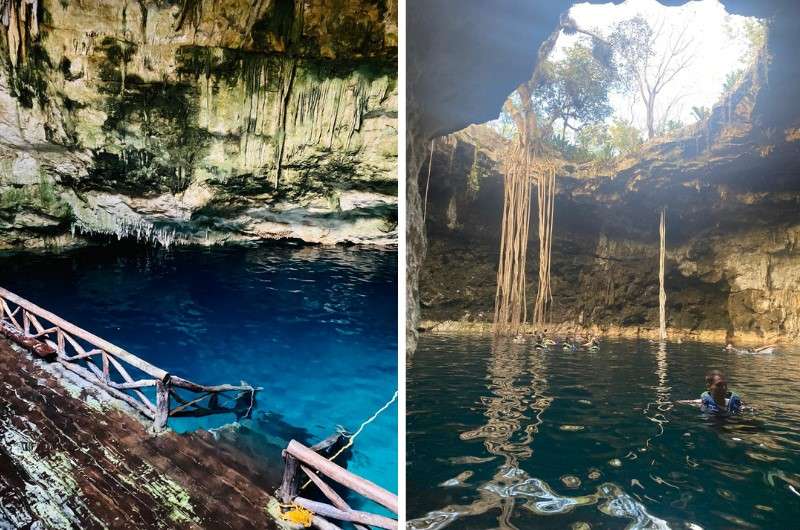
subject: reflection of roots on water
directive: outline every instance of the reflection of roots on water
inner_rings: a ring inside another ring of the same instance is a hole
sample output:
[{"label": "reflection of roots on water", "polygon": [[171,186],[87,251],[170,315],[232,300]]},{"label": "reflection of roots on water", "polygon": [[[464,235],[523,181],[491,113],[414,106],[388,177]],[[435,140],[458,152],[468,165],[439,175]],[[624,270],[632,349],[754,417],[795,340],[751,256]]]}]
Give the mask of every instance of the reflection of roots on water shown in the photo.
[{"label": "reflection of roots on water", "polygon": [[[670,411],[673,407],[670,395],[671,388],[668,384],[668,367],[666,343],[662,341],[659,344],[656,356],[656,369],[655,373],[658,378],[658,384],[655,388],[656,394],[656,402],[651,402],[647,403],[643,410],[643,414],[651,421],[657,424],[659,431],[654,437],[656,438],[664,435],[664,425],[670,422],[663,413]],[[648,449],[653,438],[648,438],[643,448]],[[650,416],[650,408],[655,408],[658,412]]]},{"label": "reflection of roots on water", "polygon": [[[516,502],[521,501],[521,507],[537,515],[551,515],[568,513],[576,507],[597,504],[600,511],[611,516],[632,519],[627,529],[669,529],[665,521],[649,514],[642,504],[613,483],[601,484],[593,494],[573,497],[558,495],[542,480],[528,476],[526,472],[518,467],[519,463],[531,457],[534,436],[543,421],[542,416],[552,402],[552,398],[546,395],[548,388],[543,352],[526,350],[526,346],[509,342],[495,342],[491,362],[488,369],[492,395],[481,399],[487,421],[485,425],[460,435],[462,440],[483,439],[485,450],[504,459],[493,478],[478,488],[479,499],[468,505],[452,505],[407,522],[407,528],[418,530],[436,530],[443,528],[459,518],[482,515],[494,509],[500,509],[499,524],[500,529],[516,529],[511,520]],[[643,412],[650,420],[658,424],[659,430],[655,437],[661,436],[668,421],[663,413],[671,409],[666,347],[662,342],[656,355],[657,401],[647,404]],[[517,383],[525,376],[531,379],[527,387]],[[651,407],[656,410],[655,414],[649,415]],[[648,438],[645,448],[651,443]]]},{"label": "reflection of roots on water", "polygon": [[[493,355],[488,370],[492,395],[481,399],[487,421],[485,425],[460,435],[462,440],[482,439],[487,452],[502,458],[503,462],[491,480],[478,488],[479,499],[468,505],[452,505],[407,522],[407,528],[422,530],[438,530],[463,517],[480,515],[494,509],[500,509],[499,529],[516,529],[511,522],[516,502],[521,501],[521,507],[537,515],[550,515],[568,513],[576,507],[600,503],[599,510],[611,516],[633,519],[629,529],[668,529],[665,522],[648,514],[644,506],[614,484],[608,483],[600,485],[594,494],[574,497],[557,495],[544,481],[532,477],[518,467],[519,463],[531,457],[533,439],[543,421],[542,416],[552,402],[552,398],[546,395],[548,387],[544,352],[529,350],[524,346],[508,342],[496,342],[493,347]],[[528,385],[519,384],[523,377],[531,379]]]},{"label": "reflection of roots on water", "polygon": [[516,528],[510,521],[511,514],[510,509],[516,499],[522,502],[521,507],[537,515],[552,515],[569,513],[576,507],[597,504],[600,511],[612,517],[626,518],[632,521],[627,527],[628,530],[669,530],[667,522],[649,514],[644,506],[612,482],[601,484],[593,494],[573,497],[558,495],[542,480],[528,476],[525,471],[515,467],[504,466],[499,469],[493,480],[481,486],[478,491],[481,498],[468,505],[451,505],[439,510],[428,513],[425,517],[407,521],[407,528],[417,530],[437,530],[443,528],[459,518],[480,515],[498,507],[501,511],[500,529]]}]

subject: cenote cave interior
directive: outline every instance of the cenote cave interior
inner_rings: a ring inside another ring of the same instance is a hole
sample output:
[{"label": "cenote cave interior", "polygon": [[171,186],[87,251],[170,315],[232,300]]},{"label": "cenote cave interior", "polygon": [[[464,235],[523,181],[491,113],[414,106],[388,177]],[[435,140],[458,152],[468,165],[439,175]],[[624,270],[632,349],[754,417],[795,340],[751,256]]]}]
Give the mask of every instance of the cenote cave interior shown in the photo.
[{"label": "cenote cave interior", "polygon": [[480,2],[408,2],[407,77],[407,513],[409,528],[628,528],[790,528],[800,515],[800,399],[800,273],[800,128],[797,3],[780,1],[629,1],[621,2],[506,2],[490,6]]},{"label": "cenote cave interior", "polygon": [[398,74],[397,0],[321,2],[298,0],[140,0],[136,1],[0,0],[0,527],[17,529],[274,528],[353,528],[358,524],[398,528],[397,474]]}]

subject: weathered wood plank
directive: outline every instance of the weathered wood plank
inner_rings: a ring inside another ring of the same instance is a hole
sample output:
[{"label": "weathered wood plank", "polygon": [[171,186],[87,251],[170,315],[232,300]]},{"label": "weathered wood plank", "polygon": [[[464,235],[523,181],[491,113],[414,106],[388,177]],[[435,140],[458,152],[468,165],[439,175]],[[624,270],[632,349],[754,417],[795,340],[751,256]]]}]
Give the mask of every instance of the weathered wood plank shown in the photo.
[{"label": "weathered wood plank", "polygon": [[312,525],[321,530],[342,530],[338,526],[331,523],[322,517],[315,514],[312,519]]},{"label": "weathered wood plank", "polygon": [[153,428],[156,432],[160,432],[166,427],[169,415],[169,400],[170,400],[168,388],[163,382],[157,380],[156,385],[157,400],[156,407],[156,414],[154,420]]},{"label": "weathered wood plank", "polygon": [[284,466],[284,470],[281,485],[277,491],[277,495],[282,502],[286,504],[290,503],[297,496],[299,488],[298,463],[297,459],[292,455],[283,450]]},{"label": "weathered wood plank", "polygon": [[[352,511],[352,509],[343,498],[336,493],[323,479],[315,474],[314,471],[302,465],[301,468],[311,480],[332,503],[337,508],[343,511]],[[353,524],[359,530],[368,530],[368,528],[359,524]]]},{"label": "weathered wood plank", "polygon": [[321,516],[328,517],[343,521],[356,522],[389,530],[397,530],[398,526],[398,521],[384,516],[356,510],[348,511],[342,511],[330,505],[300,497],[296,497],[293,502]]},{"label": "weathered wood plank", "polygon": [[328,460],[295,440],[291,440],[287,447],[286,452],[292,455],[301,461],[312,466],[333,480],[342,484],[356,492],[384,506],[393,512],[398,514],[398,501],[397,496],[372,482],[356,475]]},{"label": "weathered wood plank", "polygon": [[[280,529],[263,510],[270,500],[270,493],[280,479],[278,447],[268,456],[241,453],[230,440],[216,440],[208,433],[165,433],[154,440],[141,421],[112,407],[100,409],[72,396],[74,379],[54,377],[59,368],[33,362],[32,356],[12,349],[5,339],[0,339],[0,488],[2,492],[2,518],[12,528],[147,529],[182,530],[204,528],[232,530],[276,530]],[[83,390],[103,402],[102,392],[87,384]]]},{"label": "weathered wood plank", "polygon": [[107,385],[90,371],[76,364],[59,360],[59,362],[64,368],[74,372],[90,382],[96,384],[108,392],[113,396],[124,401],[150,419],[154,419],[155,415],[153,411],[142,403],[125,393],[115,389]]},{"label": "weathered wood plank", "polygon": [[263,390],[263,387],[253,387],[249,385],[231,385],[227,384],[221,385],[201,385],[184,379],[178,376],[172,375],[171,380],[172,385],[178,387],[190,390],[196,392],[219,392],[234,391]]}]

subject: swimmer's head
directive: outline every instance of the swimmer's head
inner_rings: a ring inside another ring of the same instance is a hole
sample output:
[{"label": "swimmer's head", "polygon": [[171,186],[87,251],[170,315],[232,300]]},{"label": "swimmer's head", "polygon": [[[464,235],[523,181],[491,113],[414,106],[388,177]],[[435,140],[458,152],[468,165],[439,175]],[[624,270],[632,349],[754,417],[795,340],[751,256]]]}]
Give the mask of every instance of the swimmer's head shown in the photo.
[{"label": "swimmer's head", "polygon": [[715,397],[724,397],[727,393],[727,381],[723,372],[716,370],[711,370],[706,375],[705,379],[708,391]]}]

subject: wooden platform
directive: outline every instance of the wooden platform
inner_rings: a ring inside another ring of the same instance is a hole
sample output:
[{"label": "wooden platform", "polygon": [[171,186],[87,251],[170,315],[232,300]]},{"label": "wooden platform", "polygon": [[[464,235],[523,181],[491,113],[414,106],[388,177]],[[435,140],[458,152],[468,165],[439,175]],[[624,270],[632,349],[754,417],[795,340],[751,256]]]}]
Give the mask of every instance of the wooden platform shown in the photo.
[{"label": "wooden platform", "polygon": [[94,391],[64,385],[52,374],[36,364],[28,354],[14,350],[0,337],[0,528],[115,529],[182,528],[251,529],[277,528],[264,511],[271,494],[279,483],[283,462],[252,458],[226,442],[217,441],[208,433],[177,434],[171,431],[157,436],[149,435],[145,424],[132,416],[118,410],[110,410],[93,396]]}]

